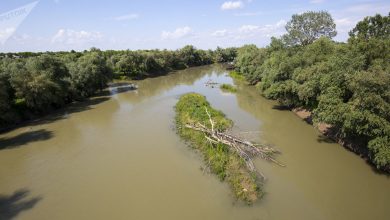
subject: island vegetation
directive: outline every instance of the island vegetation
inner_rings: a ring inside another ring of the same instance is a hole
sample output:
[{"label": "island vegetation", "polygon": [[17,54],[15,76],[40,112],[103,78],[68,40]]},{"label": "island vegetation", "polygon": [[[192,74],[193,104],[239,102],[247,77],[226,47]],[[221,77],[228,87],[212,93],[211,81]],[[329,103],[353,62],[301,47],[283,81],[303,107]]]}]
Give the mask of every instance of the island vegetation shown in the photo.
[{"label": "island vegetation", "polygon": [[201,152],[207,165],[205,169],[209,169],[218,176],[220,180],[224,180],[228,182],[237,198],[249,204],[251,204],[263,195],[262,184],[265,176],[256,170],[251,157],[258,156],[282,166],[284,166],[274,159],[274,155],[279,151],[263,144],[256,144],[226,132],[233,126],[233,122],[225,117],[223,113],[211,107],[204,96],[194,93],[189,93],[181,97],[175,107],[176,113],[176,125],[179,135],[193,147]]},{"label": "island vegetation", "polygon": [[286,26],[287,33],[279,38],[272,38],[270,45],[264,48],[259,48],[254,45],[246,45],[239,49],[237,57],[235,61],[236,71],[243,75],[249,83],[256,86],[261,94],[267,98],[278,100],[280,104],[289,108],[303,108],[311,113],[311,120],[316,124],[325,124],[328,129],[324,132],[350,149],[360,154],[366,158],[379,169],[390,172],[390,14],[386,16],[377,15],[365,18],[356,25],[349,33],[348,43],[338,43],[331,39],[336,35],[335,24],[329,13],[325,12],[307,12],[293,16]]},{"label": "island vegetation", "polygon": [[234,86],[230,84],[221,84],[220,89],[223,91],[233,93],[237,92],[237,88]]}]

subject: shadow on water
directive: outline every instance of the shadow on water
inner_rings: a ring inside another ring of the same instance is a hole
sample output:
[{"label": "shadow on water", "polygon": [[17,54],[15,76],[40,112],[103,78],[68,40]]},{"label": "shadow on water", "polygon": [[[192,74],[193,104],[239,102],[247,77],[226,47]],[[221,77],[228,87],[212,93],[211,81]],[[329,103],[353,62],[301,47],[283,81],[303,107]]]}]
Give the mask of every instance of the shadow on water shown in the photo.
[{"label": "shadow on water", "polygon": [[110,92],[103,92],[99,95],[105,95],[103,96],[102,96],[91,98],[87,100],[79,102],[76,102],[71,104],[65,108],[57,111],[41,119],[39,119],[33,122],[33,125],[40,124],[44,124],[63,119],[67,118],[69,114],[81,112],[93,109],[93,107],[91,106],[97,105],[104,102],[109,100],[111,98],[106,95],[106,94]]},{"label": "shadow on water", "polygon": [[21,190],[16,191],[11,195],[0,195],[0,220],[7,220],[15,218],[18,214],[22,212],[33,208],[42,198],[40,197],[36,197],[28,198],[30,193],[30,191],[25,189],[21,189]]},{"label": "shadow on water", "polygon": [[332,135],[334,136],[335,129],[330,129],[330,137],[323,135],[322,134],[318,135],[317,140],[319,143],[338,144],[343,147],[344,147],[344,149],[353,153],[360,157],[371,168],[371,170],[377,174],[385,176],[390,179],[390,167],[387,167],[383,169],[378,169],[374,163],[368,159],[369,157],[369,152],[367,148],[363,145],[359,144],[361,142],[359,141],[351,142],[351,140],[346,140],[349,142],[346,144],[342,144],[337,142],[333,137],[332,139]]},{"label": "shadow on water", "polygon": [[22,133],[10,138],[0,138],[0,150],[7,149],[11,149],[19,147],[29,143],[32,142],[42,141],[47,140],[53,137],[53,132],[45,130],[46,129],[39,129],[41,130],[30,131]]},{"label": "shadow on water", "polygon": [[274,105],[273,104],[272,109],[282,111],[290,111],[291,109],[292,108],[284,105]]},{"label": "shadow on water", "polygon": [[57,110],[53,112],[48,115],[41,118],[20,123],[15,126],[6,128],[2,130],[0,128],[0,134],[3,133],[9,132],[20,127],[27,126],[34,126],[51,123],[59,120],[66,119],[69,115],[74,113],[81,112],[89,110],[94,108],[92,106],[102,103],[109,100],[110,98],[109,94],[110,95],[109,91],[103,91],[96,96],[88,99],[84,101],[76,102],[70,104],[64,108]]},{"label": "shadow on water", "polygon": [[318,134],[317,141],[320,143],[336,143],[335,140],[332,139],[328,137],[321,134],[319,136]]}]

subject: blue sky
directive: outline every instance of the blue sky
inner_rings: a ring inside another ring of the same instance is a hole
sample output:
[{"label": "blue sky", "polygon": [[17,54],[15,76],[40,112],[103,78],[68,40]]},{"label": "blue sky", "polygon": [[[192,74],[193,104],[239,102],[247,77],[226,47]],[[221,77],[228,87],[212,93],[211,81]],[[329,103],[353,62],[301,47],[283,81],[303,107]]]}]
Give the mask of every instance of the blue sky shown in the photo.
[{"label": "blue sky", "polygon": [[34,2],[34,0],[1,0],[0,5],[0,52],[31,51],[85,50],[93,46],[103,49],[176,49],[188,44],[204,49],[214,48],[218,46],[227,47],[253,43],[259,46],[264,46],[268,44],[271,36],[279,36],[284,33],[284,25],[290,19],[292,14],[300,13],[310,10],[326,10],[331,13],[337,25],[338,35],[335,39],[339,41],[345,41],[349,30],[360,20],[366,16],[377,14],[387,15],[390,10],[390,1],[386,0],[371,1],[363,0],[269,0],[198,0],[194,1],[184,0],[113,0],[109,1],[83,0],[40,0],[22,20],[20,16],[20,25],[13,23],[13,28],[7,28],[11,19],[4,19],[4,15],[10,11]]}]

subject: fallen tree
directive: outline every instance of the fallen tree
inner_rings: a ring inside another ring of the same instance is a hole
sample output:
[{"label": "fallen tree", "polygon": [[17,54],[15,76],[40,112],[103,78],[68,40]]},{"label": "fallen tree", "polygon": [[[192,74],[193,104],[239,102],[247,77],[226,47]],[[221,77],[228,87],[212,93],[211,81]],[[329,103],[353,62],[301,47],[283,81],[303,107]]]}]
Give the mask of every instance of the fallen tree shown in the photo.
[{"label": "fallen tree", "polygon": [[225,180],[229,183],[237,198],[251,204],[263,195],[262,187],[265,176],[255,168],[252,158],[258,156],[281,166],[285,166],[275,159],[274,156],[278,151],[266,145],[254,143],[232,134],[228,132],[233,125],[232,121],[226,118],[222,112],[214,109],[210,105],[202,95],[192,93],[182,96],[176,106],[176,122],[178,133],[194,147],[202,152],[209,169],[218,176],[221,180]]}]

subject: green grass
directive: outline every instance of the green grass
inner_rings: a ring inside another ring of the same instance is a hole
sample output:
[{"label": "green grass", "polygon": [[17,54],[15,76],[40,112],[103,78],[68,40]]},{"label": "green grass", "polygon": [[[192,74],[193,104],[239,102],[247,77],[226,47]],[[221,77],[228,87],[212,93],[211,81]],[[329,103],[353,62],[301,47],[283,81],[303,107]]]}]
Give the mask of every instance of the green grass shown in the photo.
[{"label": "green grass", "polygon": [[232,85],[228,84],[222,84],[220,87],[221,90],[233,93],[236,93],[237,92],[237,88]]},{"label": "green grass", "polygon": [[261,184],[255,173],[250,172],[246,167],[244,161],[234,152],[229,150],[227,146],[223,144],[212,144],[207,140],[202,132],[197,131],[184,127],[187,124],[201,123],[208,127],[211,126],[205,108],[207,108],[215,124],[215,129],[216,129],[222,132],[232,127],[233,126],[233,122],[225,117],[223,113],[211,107],[204,96],[194,93],[189,93],[181,97],[175,107],[176,113],[176,123],[178,134],[194,148],[200,151],[203,155],[205,163],[210,167],[211,172],[218,176],[221,181],[226,181],[229,185],[237,198],[250,204],[256,201],[262,195]]},{"label": "green grass", "polygon": [[235,71],[231,71],[229,74],[229,76],[233,78],[234,79],[241,81],[245,81],[245,77],[241,74]]}]

